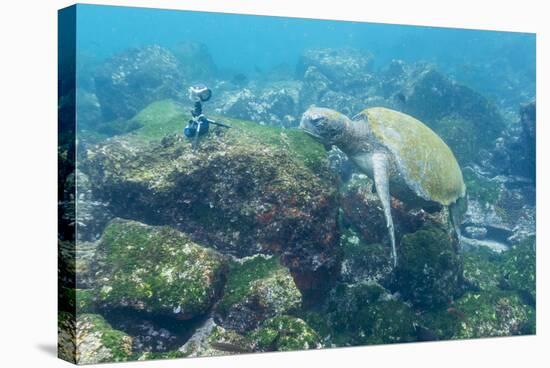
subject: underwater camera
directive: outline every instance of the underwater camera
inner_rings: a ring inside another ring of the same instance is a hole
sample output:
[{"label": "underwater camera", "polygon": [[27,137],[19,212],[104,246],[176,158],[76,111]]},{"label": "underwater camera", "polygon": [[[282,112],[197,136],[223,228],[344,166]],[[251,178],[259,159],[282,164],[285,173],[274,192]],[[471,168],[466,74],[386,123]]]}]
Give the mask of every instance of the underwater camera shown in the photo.
[{"label": "underwater camera", "polygon": [[189,87],[188,92],[189,90],[189,99],[194,102],[201,101],[199,102],[204,102],[208,101],[211,97],[212,96],[212,92],[209,88],[202,84],[200,84]]}]

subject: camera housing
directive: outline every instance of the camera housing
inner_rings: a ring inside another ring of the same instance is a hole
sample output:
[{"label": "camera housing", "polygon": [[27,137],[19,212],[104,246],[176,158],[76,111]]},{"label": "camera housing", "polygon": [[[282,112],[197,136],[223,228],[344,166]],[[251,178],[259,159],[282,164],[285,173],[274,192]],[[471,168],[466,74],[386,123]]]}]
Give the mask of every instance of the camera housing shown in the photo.
[{"label": "camera housing", "polygon": [[194,102],[204,102],[208,101],[211,97],[212,96],[212,92],[209,88],[202,84],[198,84],[198,85],[191,86],[188,90],[189,94],[189,99]]}]

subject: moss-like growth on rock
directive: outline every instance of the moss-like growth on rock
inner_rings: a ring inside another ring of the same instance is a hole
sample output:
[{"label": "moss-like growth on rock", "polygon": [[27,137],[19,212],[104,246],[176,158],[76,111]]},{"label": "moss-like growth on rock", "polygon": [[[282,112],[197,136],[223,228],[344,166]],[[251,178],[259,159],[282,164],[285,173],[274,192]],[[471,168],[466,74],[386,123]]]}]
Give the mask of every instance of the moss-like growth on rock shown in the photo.
[{"label": "moss-like growth on rock", "polygon": [[502,255],[495,252],[485,247],[477,247],[463,253],[464,267],[464,279],[472,287],[478,290],[482,290],[489,291],[498,288],[501,281],[502,275],[501,271]]},{"label": "moss-like growth on rock", "polygon": [[114,329],[107,323],[103,317],[95,314],[80,314],[76,319],[76,324],[74,317],[68,313],[59,313],[59,347],[58,351],[59,357],[77,364],[90,364],[125,361],[130,359],[132,352],[132,338],[123,332]]},{"label": "moss-like growth on rock", "polygon": [[489,179],[476,174],[472,169],[467,167],[463,171],[464,180],[468,191],[468,197],[479,201],[482,203],[486,203],[495,204],[499,198],[501,190],[499,184]]},{"label": "moss-like growth on rock", "polygon": [[75,305],[77,314],[82,313],[94,313],[96,309],[96,296],[94,290],[90,289],[75,289]]},{"label": "moss-like growth on rock", "polygon": [[469,292],[453,303],[451,307],[426,314],[424,322],[443,339],[462,339],[530,334],[535,334],[535,311],[532,307],[525,305],[516,293],[496,290],[494,291]]},{"label": "moss-like growth on rock", "polygon": [[185,235],[168,227],[153,227],[132,221],[115,219],[106,228],[98,246],[96,261],[98,270],[98,301],[109,306],[116,307],[126,306],[154,313],[166,314],[185,319],[205,313],[213,303],[223,281],[221,276],[224,268],[224,258],[213,250],[202,247],[192,241]]},{"label": "moss-like growth on rock", "polygon": [[76,335],[76,319],[73,313],[62,311],[58,312],[58,331],[57,352],[60,359],[76,364],[76,350],[77,346]]},{"label": "moss-like growth on rock", "polygon": [[331,292],[326,309],[328,323],[332,331],[332,340],[337,346],[375,344],[416,341],[415,325],[417,318],[413,310],[403,302],[392,297],[387,290],[375,283],[359,283],[349,285],[343,284],[339,285]]},{"label": "moss-like growth on rock", "polygon": [[223,296],[216,309],[226,320],[223,325],[243,332],[256,327],[263,320],[278,315],[287,313],[300,307],[301,303],[301,294],[288,270],[280,264],[277,258],[258,255],[232,265],[228,273]]},{"label": "moss-like growth on rock", "polygon": [[347,229],[342,235],[341,240],[341,244],[343,251],[343,259],[341,269],[341,275],[342,281],[346,282],[355,283],[363,281],[371,281],[385,284],[389,279],[393,268],[391,258],[391,254],[387,246],[379,243],[367,244],[358,236],[360,235],[351,229]]},{"label": "moss-like growth on rock", "polygon": [[396,271],[396,289],[400,291],[404,298],[409,300],[419,307],[424,308],[432,308],[450,303],[461,289],[463,278],[463,262],[453,243],[449,233],[435,226],[427,225],[414,233],[404,235],[398,248],[399,262]]},{"label": "moss-like growth on rock", "polygon": [[326,277],[339,266],[339,256],[337,218],[337,203],[338,195],[336,178],[330,170],[324,147],[302,131],[263,126],[252,122],[222,118],[218,119],[230,125],[229,129],[212,126],[207,136],[199,138],[197,149],[192,151],[191,140],[182,137],[181,132],[188,118],[184,113],[185,109],[170,101],[161,101],[152,104],[136,116],[143,127],[127,135],[113,138],[97,145],[88,145],[81,169],[89,176],[93,192],[103,201],[109,204],[109,210],[116,216],[156,225],[167,225],[183,231],[196,241],[209,245],[223,253],[243,257],[264,253],[280,255],[283,264],[291,269],[293,275],[304,273],[317,283],[303,288],[325,287],[328,283]]},{"label": "moss-like growth on rock", "polygon": [[252,332],[251,337],[255,344],[257,349],[264,351],[288,351],[312,349],[321,348],[321,343],[319,337],[315,331],[308,326],[306,322],[301,319],[292,316],[282,315],[266,320],[258,329]]},{"label": "moss-like growth on rock", "polygon": [[242,335],[232,330],[227,330],[220,326],[215,324],[213,320],[209,318],[202,327],[198,329],[192,337],[179,349],[186,357],[211,356],[227,355],[231,354],[252,352],[254,349],[253,342],[248,336]]},{"label": "moss-like growth on rock", "polygon": [[536,306],[536,264],[535,237],[532,236],[515,245],[507,252],[503,255],[504,259],[502,270],[503,275],[502,286],[507,289],[516,290],[525,300],[528,304]]}]

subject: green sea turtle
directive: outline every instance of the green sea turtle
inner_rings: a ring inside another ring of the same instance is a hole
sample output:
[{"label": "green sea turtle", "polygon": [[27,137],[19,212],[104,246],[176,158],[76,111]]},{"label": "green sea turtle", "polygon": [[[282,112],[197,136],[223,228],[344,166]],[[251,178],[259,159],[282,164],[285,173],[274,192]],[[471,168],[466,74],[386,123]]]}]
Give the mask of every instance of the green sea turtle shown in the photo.
[{"label": "green sea turtle", "polygon": [[375,189],[382,204],[392,247],[392,256],[395,267],[397,260],[393,220],[391,215],[390,194],[408,203],[413,202],[425,208],[439,204],[450,207],[451,221],[458,232],[458,221],[454,215],[457,201],[465,196],[465,186],[460,168],[451,150],[438,135],[420,121],[408,115],[390,109],[379,107],[365,109],[352,119],[334,110],[311,106],[303,115],[299,127],[324,144],[327,149],[334,145],[346,154],[361,170],[374,179]]}]

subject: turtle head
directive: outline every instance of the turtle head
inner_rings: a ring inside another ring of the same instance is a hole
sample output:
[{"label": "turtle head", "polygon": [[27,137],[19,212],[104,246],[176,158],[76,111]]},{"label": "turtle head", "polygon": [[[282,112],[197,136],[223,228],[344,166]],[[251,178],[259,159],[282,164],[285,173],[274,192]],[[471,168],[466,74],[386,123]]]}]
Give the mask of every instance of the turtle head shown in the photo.
[{"label": "turtle head", "polygon": [[331,109],[312,106],[303,113],[300,123],[300,129],[301,129],[324,145],[327,149],[334,145],[338,145],[348,128],[350,122],[348,117],[336,111]]}]

